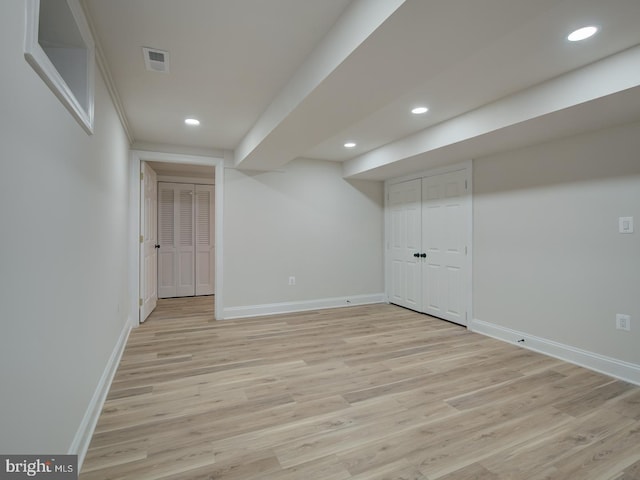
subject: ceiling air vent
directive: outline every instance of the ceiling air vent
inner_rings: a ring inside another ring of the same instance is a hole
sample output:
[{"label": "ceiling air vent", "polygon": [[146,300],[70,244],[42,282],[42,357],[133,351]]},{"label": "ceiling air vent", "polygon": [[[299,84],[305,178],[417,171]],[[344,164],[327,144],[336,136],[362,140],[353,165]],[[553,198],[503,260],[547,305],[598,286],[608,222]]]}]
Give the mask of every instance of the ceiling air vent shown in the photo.
[{"label": "ceiling air vent", "polygon": [[155,72],[165,73],[169,72],[169,53],[165,51],[160,50],[151,48],[143,47],[145,66],[147,70]]}]

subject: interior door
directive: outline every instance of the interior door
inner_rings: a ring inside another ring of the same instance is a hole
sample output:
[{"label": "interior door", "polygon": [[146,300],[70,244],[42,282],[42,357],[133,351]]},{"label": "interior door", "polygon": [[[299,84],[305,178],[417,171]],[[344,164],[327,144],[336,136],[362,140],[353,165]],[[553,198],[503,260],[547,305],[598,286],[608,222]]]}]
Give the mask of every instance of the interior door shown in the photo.
[{"label": "interior door", "polygon": [[390,224],[390,281],[390,301],[395,304],[420,311],[422,307],[422,280],[420,251],[421,253],[421,179],[414,179],[389,186]]},{"label": "interior door", "polygon": [[150,168],[146,162],[141,163],[141,224],[142,228],[141,259],[142,264],[140,269],[141,273],[140,277],[141,285],[140,291],[142,296],[142,300],[140,308],[140,322],[144,322],[151,312],[155,309],[158,297],[157,285],[157,180],[155,172]]},{"label": "interior door", "polygon": [[213,185],[195,185],[195,192],[196,197],[195,206],[195,224],[196,228],[195,237],[195,261],[196,295],[210,295],[214,294],[214,262],[215,254],[213,213],[214,211],[214,189]]},{"label": "interior door", "polygon": [[194,223],[195,211],[194,204],[195,186],[191,184],[171,183],[159,182],[158,205],[159,256],[158,261],[158,296],[162,298],[192,296],[196,295],[195,282],[195,227]]},{"label": "interior door", "polygon": [[461,324],[466,325],[466,288],[467,274],[466,269],[467,215],[469,198],[467,193],[466,174],[464,170],[422,178],[422,252],[426,253],[422,270],[423,296],[422,306],[425,313]]}]

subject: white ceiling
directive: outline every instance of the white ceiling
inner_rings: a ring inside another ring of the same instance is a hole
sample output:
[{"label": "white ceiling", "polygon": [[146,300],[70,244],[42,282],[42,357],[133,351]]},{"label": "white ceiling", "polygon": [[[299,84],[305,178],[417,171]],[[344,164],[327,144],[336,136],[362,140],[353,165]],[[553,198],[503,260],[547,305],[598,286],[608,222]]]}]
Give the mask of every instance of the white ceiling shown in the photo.
[{"label": "white ceiling", "polygon": [[[297,157],[344,161],[345,176],[376,179],[387,178],[444,162],[452,162],[640,117],[640,9],[639,0],[90,0],[83,0],[121,100],[134,142],[233,151],[237,167],[260,170],[277,168]],[[170,73],[162,74],[145,71],[142,46],[169,51]],[[564,39],[571,30],[592,23],[602,28],[597,36],[578,44]],[[412,116],[408,110],[419,103],[431,108],[425,116]],[[189,128],[182,121],[189,115],[201,119],[201,127]],[[349,139],[359,144],[349,151],[342,145]]]}]

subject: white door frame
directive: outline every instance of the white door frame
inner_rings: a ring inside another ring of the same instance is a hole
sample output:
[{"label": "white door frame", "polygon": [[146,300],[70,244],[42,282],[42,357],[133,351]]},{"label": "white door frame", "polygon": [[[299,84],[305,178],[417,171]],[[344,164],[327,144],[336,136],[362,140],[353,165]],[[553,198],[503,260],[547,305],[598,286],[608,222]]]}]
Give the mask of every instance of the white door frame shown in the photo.
[{"label": "white door frame", "polygon": [[467,299],[466,298],[467,311],[466,328],[468,328],[473,318],[473,273],[472,271],[473,259],[473,160],[462,162],[437,168],[430,169],[406,176],[385,180],[384,237],[385,235],[384,262],[385,291],[388,303],[390,294],[390,281],[391,277],[389,252],[390,232],[389,189],[390,185],[427,176],[437,175],[461,170],[465,170],[469,199],[469,212],[467,218],[467,239],[468,251],[466,268],[467,270],[466,289]]},{"label": "white door frame", "polygon": [[130,154],[129,171],[129,236],[130,240],[129,251],[130,258],[129,265],[129,290],[130,294],[129,311],[129,320],[131,327],[136,328],[140,323],[139,319],[140,311],[139,303],[140,295],[140,273],[139,269],[140,261],[140,247],[139,243],[140,227],[140,167],[141,161],[163,162],[168,163],[210,166],[215,167],[215,246],[215,317],[218,321],[224,318],[223,285],[223,213],[224,157],[215,157],[132,150]]}]

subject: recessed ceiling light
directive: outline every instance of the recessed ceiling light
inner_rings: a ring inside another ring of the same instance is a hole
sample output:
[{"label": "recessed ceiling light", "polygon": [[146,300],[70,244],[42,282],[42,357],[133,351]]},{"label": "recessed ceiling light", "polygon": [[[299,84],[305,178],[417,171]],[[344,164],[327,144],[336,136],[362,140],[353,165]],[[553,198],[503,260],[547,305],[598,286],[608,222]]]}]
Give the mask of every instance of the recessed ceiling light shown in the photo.
[{"label": "recessed ceiling light", "polygon": [[344,144],[344,147],[347,148],[354,148],[357,144],[353,142],[348,142]]},{"label": "recessed ceiling light", "polygon": [[584,40],[594,35],[599,29],[595,26],[588,26],[576,30],[569,34],[567,38],[570,41],[574,42]]},{"label": "recessed ceiling light", "polygon": [[416,107],[411,110],[411,113],[417,115],[423,114],[427,112],[429,108],[422,106],[418,107]]},{"label": "recessed ceiling light", "polygon": [[200,125],[200,121],[194,118],[188,118],[184,121],[186,125],[192,126],[196,126]]}]

